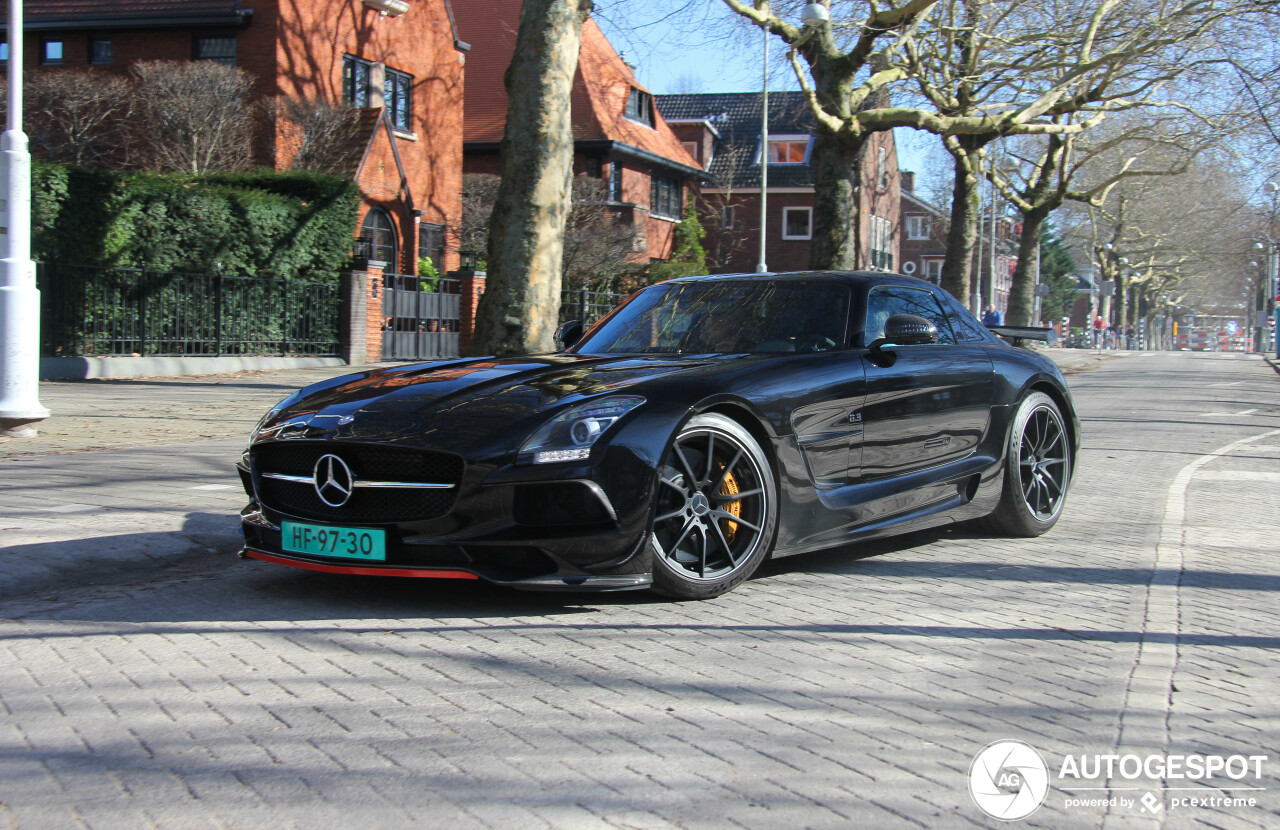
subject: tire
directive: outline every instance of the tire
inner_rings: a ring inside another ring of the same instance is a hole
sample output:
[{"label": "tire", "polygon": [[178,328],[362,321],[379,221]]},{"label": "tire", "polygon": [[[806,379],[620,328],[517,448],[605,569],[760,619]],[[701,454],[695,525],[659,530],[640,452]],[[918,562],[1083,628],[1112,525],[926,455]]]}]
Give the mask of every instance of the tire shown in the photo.
[{"label": "tire", "polygon": [[1021,537],[1036,537],[1048,531],[1061,515],[1071,477],[1072,459],[1069,438],[1061,411],[1051,397],[1041,392],[1033,392],[1021,401],[1014,418],[1006,454],[1002,495],[998,507],[982,522],[987,529],[1002,534]]},{"label": "tire", "polygon": [[653,591],[677,599],[705,599],[724,594],[751,576],[772,550],[776,528],[777,498],[773,470],[758,442],[739,424],[723,415],[707,414],[694,417],[679,430],[660,467],[650,535],[653,563]]}]

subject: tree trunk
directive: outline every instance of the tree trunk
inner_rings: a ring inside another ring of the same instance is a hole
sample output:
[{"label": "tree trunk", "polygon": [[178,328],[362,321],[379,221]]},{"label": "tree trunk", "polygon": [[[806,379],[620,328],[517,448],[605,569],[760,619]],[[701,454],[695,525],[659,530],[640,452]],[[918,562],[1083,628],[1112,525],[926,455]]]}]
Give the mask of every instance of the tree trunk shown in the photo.
[{"label": "tree trunk", "polygon": [[573,153],[569,100],[580,47],[582,25],[592,5],[590,0],[524,0],[513,58],[504,78],[509,104],[502,143],[503,173],[490,223],[487,288],[477,310],[476,330],[471,345],[471,353],[500,355],[552,351],[559,312],[564,231],[569,212]]},{"label": "tree trunk", "polygon": [[816,270],[854,270],[866,266],[861,255],[861,220],[859,208],[859,185],[861,178],[861,163],[867,136],[852,144],[822,127],[818,128],[811,157],[814,185],[813,236],[809,266]]},{"label": "tree trunk", "polygon": [[[810,161],[814,182],[813,232],[809,267],[818,270],[854,270],[865,265],[861,252],[861,225],[859,211],[862,157],[869,134],[862,132],[838,133],[818,122]],[[851,93],[852,65],[841,57],[825,34],[804,46],[814,83],[814,93],[825,111],[839,114],[846,125],[853,115]],[[864,108],[874,105],[881,98],[873,93],[864,103]]]},{"label": "tree trunk", "polygon": [[951,149],[955,167],[955,180],[950,221],[946,244],[946,254],[941,273],[941,287],[978,315],[981,309],[974,307],[970,294],[972,281],[973,256],[978,230],[978,220],[981,206],[979,149],[983,145],[975,141],[961,139],[960,148]]},{"label": "tree trunk", "polygon": [[1018,326],[1038,325],[1040,321],[1034,321],[1034,286],[1040,241],[1040,236],[1048,211],[1040,208],[1022,214],[1023,229],[1020,237],[1017,263],[1012,278],[1008,307],[1005,319],[1007,324]]},{"label": "tree trunk", "polygon": [[1124,268],[1117,268],[1115,276],[1115,292],[1113,296],[1113,300],[1111,320],[1115,330],[1117,339],[1124,333],[1127,313],[1126,297],[1128,287],[1124,273]]}]

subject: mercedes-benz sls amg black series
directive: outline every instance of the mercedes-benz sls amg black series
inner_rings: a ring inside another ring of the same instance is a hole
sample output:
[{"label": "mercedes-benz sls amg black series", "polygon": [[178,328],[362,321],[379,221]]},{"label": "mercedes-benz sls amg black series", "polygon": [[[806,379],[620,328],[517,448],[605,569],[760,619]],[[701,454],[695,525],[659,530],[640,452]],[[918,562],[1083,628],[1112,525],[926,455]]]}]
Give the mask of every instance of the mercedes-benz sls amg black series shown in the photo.
[{"label": "mercedes-benz sls amg black series", "polygon": [[1065,380],[1051,360],[994,335],[948,294],[920,279],[885,274],[813,272],[689,277],[646,287],[584,333],[577,323],[561,326],[562,352],[520,357],[456,359],[362,372],[311,385],[280,402],[257,425],[238,468],[250,501],[242,514],[246,557],[327,572],[480,579],[522,588],[618,590],[649,587],[673,598],[707,598],[728,591],[752,575],[763,560],[976,518],[994,532],[1034,537],[1047,531],[1061,516],[1079,445],[1079,424]]}]

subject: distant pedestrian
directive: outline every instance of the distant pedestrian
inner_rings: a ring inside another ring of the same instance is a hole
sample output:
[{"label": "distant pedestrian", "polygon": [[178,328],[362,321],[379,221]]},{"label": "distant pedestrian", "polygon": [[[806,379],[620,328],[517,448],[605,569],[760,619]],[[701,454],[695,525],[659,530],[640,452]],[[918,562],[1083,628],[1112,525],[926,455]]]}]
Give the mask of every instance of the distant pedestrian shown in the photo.
[{"label": "distant pedestrian", "polygon": [[993,304],[989,304],[981,320],[983,326],[999,326],[1003,325],[1003,316],[999,309]]}]

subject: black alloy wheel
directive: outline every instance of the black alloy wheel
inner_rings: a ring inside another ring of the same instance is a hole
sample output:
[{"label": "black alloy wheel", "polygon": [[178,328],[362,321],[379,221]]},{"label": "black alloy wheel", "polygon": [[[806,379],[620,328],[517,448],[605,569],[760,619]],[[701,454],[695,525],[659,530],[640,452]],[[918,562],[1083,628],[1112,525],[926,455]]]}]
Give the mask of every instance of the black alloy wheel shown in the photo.
[{"label": "black alloy wheel", "polygon": [[1052,398],[1042,392],[1034,392],[1026,397],[1019,405],[1011,431],[1005,469],[1004,490],[999,506],[986,520],[992,530],[1016,536],[1039,536],[1055,524],[1061,514],[1070,481],[1072,461],[1069,438],[1061,412]]},{"label": "black alloy wheel", "polygon": [[771,550],[775,531],[776,489],[770,465],[758,442],[739,424],[723,415],[710,414],[693,417],[678,433],[661,467],[651,533],[654,562],[654,591],[679,599],[701,599],[716,596],[731,589],[749,577]]}]

